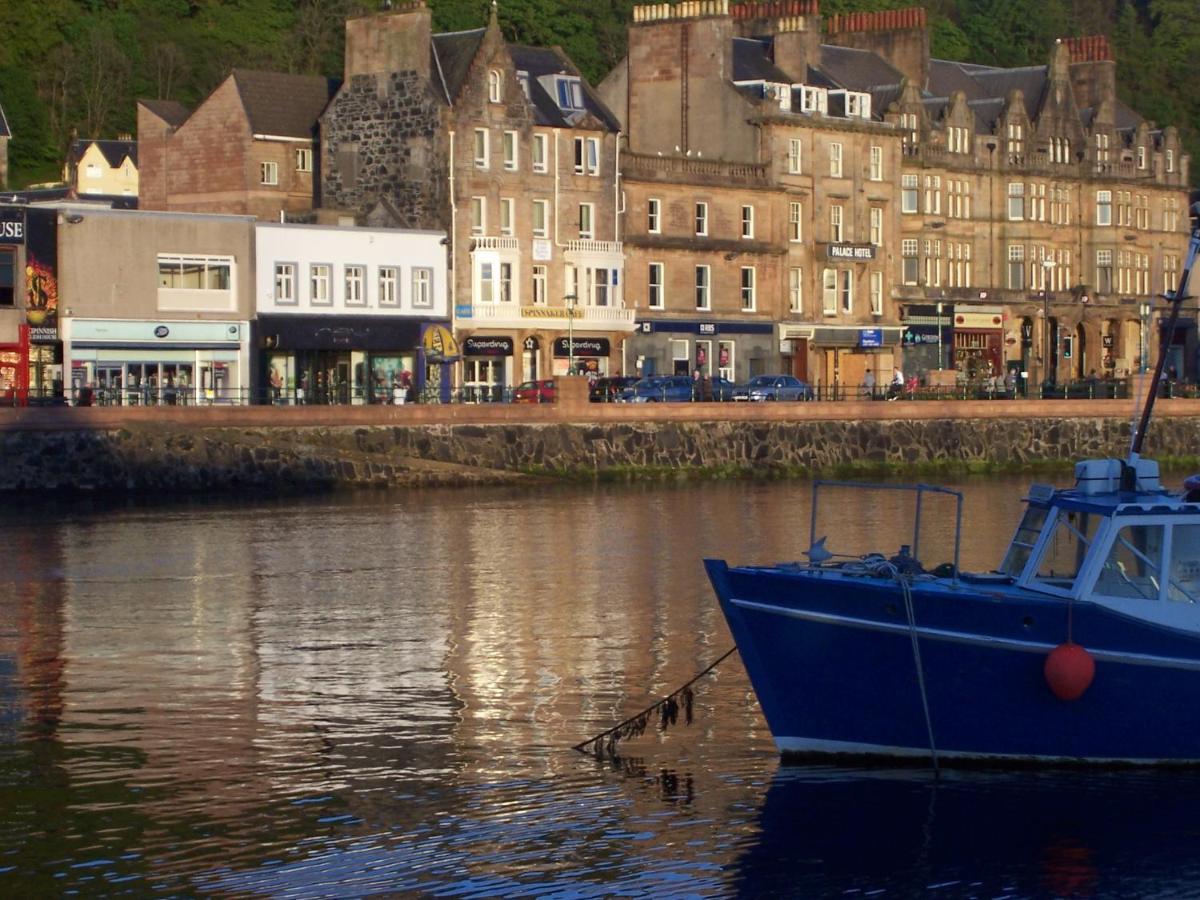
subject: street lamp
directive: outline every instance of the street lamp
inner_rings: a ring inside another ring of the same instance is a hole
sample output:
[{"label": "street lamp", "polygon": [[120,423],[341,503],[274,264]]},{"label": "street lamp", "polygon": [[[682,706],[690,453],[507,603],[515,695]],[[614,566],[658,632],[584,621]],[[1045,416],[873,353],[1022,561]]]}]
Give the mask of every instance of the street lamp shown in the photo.
[{"label": "street lamp", "polygon": [[936,303],[937,319],[937,368],[939,371],[943,369],[942,322],[942,316],[944,307],[942,302]]},{"label": "street lamp", "polygon": [[1052,297],[1051,288],[1052,271],[1056,264],[1054,259],[1046,258],[1041,263],[1044,271],[1043,290],[1043,319],[1044,369],[1043,388],[1046,384],[1053,386],[1056,380],[1057,372],[1057,354],[1055,351],[1053,361],[1051,357],[1050,322],[1049,310]]},{"label": "street lamp", "polygon": [[575,366],[574,359],[573,328],[577,298],[577,294],[571,293],[564,298],[568,303],[568,376],[573,375]]},{"label": "street lamp", "polygon": [[1139,307],[1141,322],[1140,349],[1140,363],[1139,370],[1141,374],[1145,374],[1148,370],[1148,333],[1150,325],[1150,318],[1152,306],[1151,302],[1142,302]]}]

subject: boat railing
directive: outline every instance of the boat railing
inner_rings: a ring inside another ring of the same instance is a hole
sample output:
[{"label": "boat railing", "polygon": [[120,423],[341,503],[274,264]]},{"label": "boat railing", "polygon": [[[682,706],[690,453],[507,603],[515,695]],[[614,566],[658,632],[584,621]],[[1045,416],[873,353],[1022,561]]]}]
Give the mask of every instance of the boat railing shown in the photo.
[{"label": "boat railing", "polygon": [[856,490],[909,492],[916,494],[912,534],[908,543],[911,548],[911,557],[915,560],[920,560],[921,540],[921,526],[925,495],[930,494],[951,496],[955,501],[955,515],[953,561],[953,577],[956,581],[959,577],[963,494],[959,491],[940,486],[921,483],[913,484],[876,483],[855,481],[813,480],[812,489],[810,536],[810,549],[818,544],[817,530],[820,495],[822,488],[844,488]]}]

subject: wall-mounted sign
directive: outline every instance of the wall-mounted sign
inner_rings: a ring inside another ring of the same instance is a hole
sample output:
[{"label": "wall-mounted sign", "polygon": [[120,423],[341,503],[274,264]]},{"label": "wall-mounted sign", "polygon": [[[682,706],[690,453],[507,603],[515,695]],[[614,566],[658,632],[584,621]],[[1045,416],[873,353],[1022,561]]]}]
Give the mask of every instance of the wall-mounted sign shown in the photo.
[{"label": "wall-mounted sign", "polygon": [[25,240],[25,209],[14,207],[0,207],[0,244],[23,244]]},{"label": "wall-mounted sign", "polygon": [[466,319],[473,318],[473,308],[471,304],[455,304],[455,317],[461,319]]},{"label": "wall-mounted sign", "polygon": [[861,261],[872,260],[876,258],[876,246],[869,244],[831,244],[827,245],[827,260],[840,260]]},{"label": "wall-mounted sign", "polygon": [[468,356],[512,356],[515,341],[510,337],[500,336],[496,337],[468,337],[462,343],[463,355]]},{"label": "wall-mounted sign", "polygon": [[1102,346],[1105,348],[1112,348],[1114,345],[1114,339],[1112,335],[1102,335]]},{"label": "wall-mounted sign", "polygon": [[459,347],[457,341],[447,327],[441,324],[429,323],[424,326],[420,345],[431,359],[445,359],[459,356]]},{"label": "wall-mounted sign", "polygon": [[536,336],[530,336],[524,339],[523,347],[527,351],[537,351],[540,347],[540,342]]},{"label": "wall-mounted sign", "polygon": [[538,262],[550,261],[552,258],[552,242],[548,239],[534,239],[532,243],[532,257],[533,261]]},{"label": "wall-mounted sign", "polygon": [[707,322],[698,323],[698,333],[708,335],[717,334],[717,327],[715,323]]},{"label": "wall-mounted sign", "polygon": [[883,347],[883,333],[882,329],[860,329],[858,335],[858,346],[863,347]]},{"label": "wall-mounted sign", "polygon": [[170,332],[169,328],[164,325],[159,325],[154,328],[153,334],[156,338],[165,338],[169,336]]},{"label": "wall-mounted sign", "polygon": [[566,336],[554,340],[554,357],[584,356],[608,356],[610,352],[610,341],[606,338],[578,337],[573,338],[574,349],[573,354],[569,348],[569,340]]}]

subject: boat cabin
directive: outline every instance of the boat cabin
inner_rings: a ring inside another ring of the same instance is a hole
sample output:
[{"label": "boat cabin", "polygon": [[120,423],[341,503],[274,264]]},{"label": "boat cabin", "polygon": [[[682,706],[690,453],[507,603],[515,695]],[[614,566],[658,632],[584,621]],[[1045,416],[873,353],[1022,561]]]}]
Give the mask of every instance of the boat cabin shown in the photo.
[{"label": "boat cabin", "polygon": [[1100,603],[1116,610],[1169,624],[1184,618],[1194,621],[1200,594],[1200,504],[1162,489],[1157,461],[1102,459],[1077,463],[1075,488],[1059,489],[1045,485],[1033,485],[1027,498],[1028,508],[1012,539],[999,572],[1010,577],[1016,587],[1041,593]]}]

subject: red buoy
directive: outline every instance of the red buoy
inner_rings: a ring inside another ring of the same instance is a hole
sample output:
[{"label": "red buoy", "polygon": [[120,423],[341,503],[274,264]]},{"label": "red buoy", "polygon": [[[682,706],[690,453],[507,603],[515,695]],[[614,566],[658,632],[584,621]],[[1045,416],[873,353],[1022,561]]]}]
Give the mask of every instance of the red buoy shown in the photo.
[{"label": "red buoy", "polygon": [[1059,700],[1068,701],[1076,700],[1084,694],[1092,682],[1095,672],[1094,660],[1087,650],[1075,643],[1069,641],[1058,646],[1047,656],[1044,667],[1044,675],[1050,689]]}]

